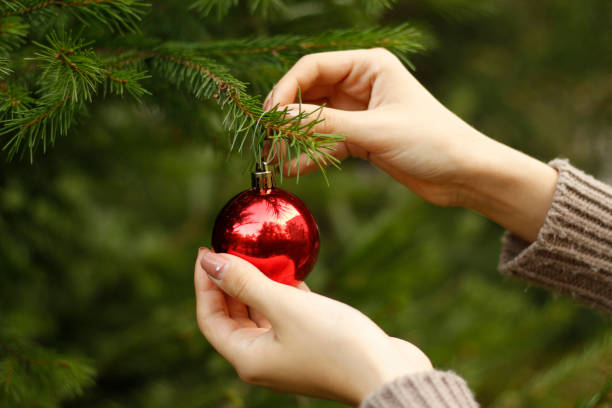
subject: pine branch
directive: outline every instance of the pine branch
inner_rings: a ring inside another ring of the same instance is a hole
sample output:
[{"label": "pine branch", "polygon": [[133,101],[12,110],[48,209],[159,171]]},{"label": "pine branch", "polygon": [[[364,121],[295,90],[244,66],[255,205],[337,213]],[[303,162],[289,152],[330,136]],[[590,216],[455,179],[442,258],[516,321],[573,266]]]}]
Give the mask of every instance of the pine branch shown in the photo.
[{"label": "pine branch", "polygon": [[55,99],[50,97],[42,98],[36,102],[36,106],[6,121],[5,127],[0,131],[1,135],[13,134],[2,148],[8,152],[9,161],[18,154],[21,158],[27,149],[29,153],[30,162],[34,161],[34,154],[41,145],[44,153],[48,145],[53,145],[57,136],[63,136],[67,134],[68,130],[73,124],[78,113],[81,113],[84,109],[83,103],[70,103],[70,95],[63,98]]},{"label": "pine branch", "polygon": [[50,94],[58,92],[62,101],[70,97],[73,103],[84,101],[91,102],[93,95],[102,79],[104,71],[91,47],[91,42],[87,42],[82,38],[73,38],[71,34],[65,32],[58,34],[54,32],[47,37],[49,45],[34,42],[41,50],[35,53],[36,57],[31,59],[41,62],[42,72],[40,76],[39,83],[44,92]]},{"label": "pine branch", "polygon": [[12,2],[5,2],[0,8],[0,18],[13,16],[32,15],[43,13],[47,15],[55,13],[59,10],[69,12],[78,19],[85,25],[93,21],[96,21],[109,28],[120,32],[136,32],[139,30],[138,25],[144,12],[144,8],[148,6],[148,4],[135,0],[74,0],[70,1],[64,0],[32,0],[28,1],[23,1],[17,4],[6,4]]},{"label": "pine branch", "polygon": [[28,91],[24,88],[10,82],[5,81],[0,83],[0,119],[11,118],[20,113],[31,108],[36,101],[32,98],[31,98]]},{"label": "pine branch", "polygon": [[[411,55],[422,52],[425,48],[423,44],[424,39],[419,31],[409,24],[405,24],[395,27],[377,27],[361,30],[356,29],[340,30],[332,30],[313,36],[287,36],[261,37],[254,39],[236,39],[203,43],[171,43],[174,47],[186,50],[210,57],[225,65],[230,66],[233,74],[239,77],[247,79],[257,90],[265,91],[285,71],[289,69],[300,57],[309,53],[339,50],[385,47],[401,59],[406,66],[414,68],[410,60]],[[259,69],[251,69],[255,64]]]},{"label": "pine branch", "polygon": [[94,370],[81,361],[66,357],[21,340],[10,338],[1,338],[0,343],[0,400],[16,406],[29,406],[43,398],[59,401],[66,398],[82,394],[84,388],[93,383]]},{"label": "pine branch", "polygon": [[57,136],[65,136],[79,114],[85,110],[85,103],[90,103],[101,86],[105,93],[122,95],[127,92],[137,99],[148,93],[139,82],[149,76],[145,72],[134,69],[105,69],[88,42],[80,38],[73,38],[71,34],[65,32],[60,34],[52,33],[47,37],[48,45],[35,43],[39,48],[33,59],[39,63],[41,73],[38,79],[39,93],[41,97],[35,100],[22,93],[20,97],[9,86],[5,85],[4,92],[0,92],[0,111],[5,118],[4,125],[0,130],[0,135],[11,135],[3,148],[8,154],[9,160],[18,154],[21,158],[25,150],[29,150],[30,162],[35,152],[41,145],[44,152],[49,144],[54,145]]},{"label": "pine branch", "polygon": [[109,93],[121,96],[128,93],[139,101],[143,95],[150,95],[151,93],[142,86],[141,81],[150,77],[147,72],[147,68],[144,61],[152,56],[152,52],[147,50],[142,51],[138,50],[107,49],[99,49],[99,54],[111,54],[103,57],[99,56],[102,66],[105,71],[104,76],[107,80],[105,83],[104,90],[105,95]]},{"label": "pine branch", "polygon": [[[282,142],[286,147],[287,154],[276,158],[281,169],[285,160],[306,153],[321,169],[325,177],[324,167],[328,164],[337,165],[338,160],[329,154],[334,144],[343,139],[342,135],[312,133],[312,127],[321,121],[317,119],[318,111],[307,113],[301,112],[292,118],[287,114],[287,110],[279,110],[263,111],[260,99],[245,93],[246,84],[236,79],[228,73],[227,69],[210,59],[175,50],[170,47],[161,47],[153,58],[154,69],[180,88],[186,89],[197,98],[215,98],[225,112],[224,124],[230,135],[230,149],[242,153],[245,147],[249,147],[253,153],[252,163],[260,163],[265,159],[271,160],[270,153],[280,150],[276,145]],[[269,156],[264,158],[264,144],[268,140],[272,144]]]},{"label": "pine branch", "polygon": [[403,24],[396,27],[375,27],[363,30],[354,29],[342,30],[331,30],[312,37],[300,36],[285,36],[265,37],[247,40],[243,39],[220,41],[195,45],[174,43],[175,46],[195,50],[208,56],[236,64],[236,58],[249,58],[252,65],[252,58],[259,58],[258,62],[266,62],[283,65],[290,64],[307,53],[351,49],[385,47],[403,60],[408,66],[413,67],[407,55],[421,52],[424,50],[422,34],[410,24]]},{"label": "pine branch", "polygon": [[128,93],[138,101],[144,95],[150,95],[151,93],[142,86],[140,81],[151,77],[146,72],[141,70],[127,68],[129,69],[118,69],[106,70],[102,75],[108,80],[104,82],[104,93],[122,96],[126,93]]},{"label": "pine branch", "polygon": [[[110,57],[103,58],[104,68],[108,70],[113,70],[127,68],[137,68],[141,70],[145,70],[144,62],[155,54],[154,52],[148,49],[137,49],[133,50],[117,50],[117,52]],[[102,52],[107,51],[109,50],[102,50]]]}]

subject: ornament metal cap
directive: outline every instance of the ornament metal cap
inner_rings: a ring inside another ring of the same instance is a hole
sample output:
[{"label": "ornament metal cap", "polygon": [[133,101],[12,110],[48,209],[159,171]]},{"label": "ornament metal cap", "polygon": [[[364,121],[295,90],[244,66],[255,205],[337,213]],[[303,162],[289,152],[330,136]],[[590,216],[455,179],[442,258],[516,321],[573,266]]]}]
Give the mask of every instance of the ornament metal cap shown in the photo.
[{"label": "ornament metal cap", "polygon": [[268,191],[274,188],[274,183],[273,172],[269,167],[267,162],[264,161],[256,163],[255,171],[251,173],[252,188],[261,191]]}]

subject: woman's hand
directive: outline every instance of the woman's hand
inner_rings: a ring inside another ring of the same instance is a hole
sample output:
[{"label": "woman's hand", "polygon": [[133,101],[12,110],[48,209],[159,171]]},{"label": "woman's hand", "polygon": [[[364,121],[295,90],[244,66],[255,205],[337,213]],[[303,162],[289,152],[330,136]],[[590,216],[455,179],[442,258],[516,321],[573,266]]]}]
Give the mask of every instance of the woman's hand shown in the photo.
[{"label": "woman's hand", "polygon": [[[347,139],[336,146],[335,154],[340,160],[350,155],[368,160],[427,200],[438,205],[465,206],[480,212],[528,240],[534,240],[550,207],[557,177],[556,171],[545,164],[493,140],[478,132],[443,106],[418,82],[393,54],[383,49],[370,49],[312,54],[301,58],[279,81],[264,102],[264,108],[270,109],[277,105],[297,110],[298,87],[301,91],[304,111],[312,111],[322,104],[327,103],[320,116],[323,121],[312,129],[319,133],[342,133]],[[317,166],[304,156],[299,159],[301,172],[312,170]],[[284,171],[295,172],[295,168],[287,166]]]},{"label": "woman's hand", "polygon": [[[428,200],[438,204],[453,205],[458,199],[458,187],[465,182],[459,170],[463,167],[464,143],[478,138],[478,134],[443,106],[410,74],[396,57],[385,49],[377,49],[331,52],[307,55],[299,60],[278,82],[264,103],[264,108],[269,109],[277,105],[297,110],[298,87],[302,92],[302,111],[311,111],[326,102],[320,118],[325,120],[312,129],[319,133],[343,133],[346,137],[346,141],[337,145],[335,154],[340,160],[350,155],[368,160]],[[300,171],[304,173],[317,167],[303,156]],[[456,134],[449,135],[449,128]]]},{"label": "woman's hand", "polygon": [[387,382],[400,375],[432,369],[429,359],[417,348],[410,343],[388,336],[364,314],[344,304],[311,292],[304,285],[299,289],[272,281],[246,261],[228,254],[216,254],[203,247],[199,252],[195,267],[195,287],[197,303],[197,320],[201,331],[210,342],[234,367],[244,381],[277,390],[326,398],[357,405],[369,394]]}]

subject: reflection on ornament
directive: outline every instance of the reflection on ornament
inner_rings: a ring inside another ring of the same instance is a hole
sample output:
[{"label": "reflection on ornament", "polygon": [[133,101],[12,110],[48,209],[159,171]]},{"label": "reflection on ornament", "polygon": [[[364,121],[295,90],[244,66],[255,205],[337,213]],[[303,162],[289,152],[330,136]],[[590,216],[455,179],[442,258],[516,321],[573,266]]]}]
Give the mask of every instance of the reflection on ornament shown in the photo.
[{"label": "reflection on ornament", "polygon": [[317,225],[312,215],[305,205],[294,195],[284,190],[274,187],[271,172],[265,164],[253,173],[252,188],[237,195],[228,202],[218,215],[213,230],[212,248],[217,252],[224,252],[238,256],[250,262],[272,279],[285,284],[295,285],[304,280],[315,264],[319,249],[319,233]]}]

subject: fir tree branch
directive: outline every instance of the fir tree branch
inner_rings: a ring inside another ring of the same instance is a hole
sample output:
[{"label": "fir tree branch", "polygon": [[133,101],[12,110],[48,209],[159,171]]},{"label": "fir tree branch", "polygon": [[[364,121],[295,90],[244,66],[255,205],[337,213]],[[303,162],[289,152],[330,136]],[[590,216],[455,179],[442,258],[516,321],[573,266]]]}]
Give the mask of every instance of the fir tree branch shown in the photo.
[{"label": "fir tree branch", "polygon": [[122,50],[118,55],[111,58],[107,58],[104,62],[104,68],[110,71],[127,67],[135,68],[136,67],[141,67],[143,62],[156,54],[150,50]]},{"label": "fir tree branch", "polygon": [[68,95],[58,100],[48,96],[38,100],[36,106],[6,121],[6,125],[0,131],[0,135],[13,134],[2,148],[7,151],[9,160],[18,154],[21,158],[27,148],[29,152],[30,163],[34,161],[34,154],[41,144],[45,153],[48,145],[53,145],[57,136],[65,136],[75,120],[77,114],[83,111],[84,107],[83,103],[68,103],[72,97]]},{"label": "fir tree branch", "polygon": [[10,62],[5,58],[0,58],[0,78],[5,78],[0,83],[0,121],[13,118],[16,115],[29,109],[30,109],[35,100],[31,98],[28,91],[24,88],[12,82],[10,78],[13,73],[8,64]]},{"label": "fir tree branch", "polygon": [[15,113],[21,112],[30,108],[35,101],[34,99],[30,97],[26,89],[6,81],[4,81],[0,83],[0,119],[10,118]]},{"label": "fir tree branch", "polygon": [[249,146],[253,154],[252,163],[264,161],[264,142],[269,139],[272,144],[272,151],[278,151],[275,144],[282,143],[286,146],[286,154],[276,158],[281,167],[286,157],[296,157],[305,152],[321,169],[325,177],[324,166],[328,164],[337,165],[338,160],[328,153],[334,144],[343,139],[342,135],[328,134],[320,134],[312,132],[313,126],[320,122],[317,111],[309,113],[300,112],[294,117],[288,116],[286,110],[263,111],[260,99],[245,93],[246,85],[229,74],[226,68],[207,58],[187,54],[167,48],[161,48],[152,59],[155,69],[163,76],[178,86],[192,92],[196,98],[214,98],[218,101],[225,113],[224,124],[230,134],[230,150],[242,152],[245,146]]},{"label": "fir tree branch", "polygon": [[123,96],[126,92],[139,101],[142,96],[152,94],[142,86],[141,81],[151,77],[144,71],[133,69],[106,69],[102,75],[108,80],[104,82],[104,94],[108,93]]},{"label": "fir tree branch", "polygon": [[[328,153],[333,145],[343,138],[341,135],[312,133],[312,127],[321,121],[309,116],[316,116],[319,112],[305,113],[301,112],[295,117],[286,117],[286,110],[263,112],[260,98],[249,95],[246,91],[246,84],[231,76],[225,67],[208,58],[198,56],[172,43],[167,43],[155,50],[134,50],[126,52],[108,68],[139,63],[145,60],[150,60],[155,70],[162,76],[179,87],[188,90],[197,98],[212,98],[218,100],[226,114],[224,123],[230,134],[230,149],[242,153],[245,146],[251,146],[253,154],[251,162],[260,162],[264,158],[263,147],[265,140],[270,141],[274,151],[280,150],[274,148],[277,143],[285,145],[283,157],[277,157],[278,165],[282,167],[285,157],[297,157],[303,152],[319,165],[325,178],[324,166],[328,164],[337,165],[339,161]],[[246,142],[251,137],[251,144]]]},{"label": "fir tree branch", "polygon": [[41,62],[42,72],[39,79],[39,83],[46,94],[59,93],[62,100],[66,100],[69,95],[73,103],[77,103],[83,100],[90,102],[102,78],[104,71],[88,42],[81,38],[73,38],[71,34],[65,32],[58,34],[54,32],[46,37],[50,45],[35,43],[41,49],[35,53],[37,57],[33,59]]},{"label": "fir tree branch", "polygon": [[408,66],[413,67],[407,55],[421,52],[424,50],[422,34],[410,24],[403,24],[396,27],[375,27],[363,30],[354,29],[342,30],[331,30],[312,37],[302,36],[285,36],[263,37],[250,40],[244,39],[230,40],[199,44],[185,44],[175,43],[175,46],[189,48],[204,54],[210,57],[222,59],[229,62],[241,57],[253,58],[258,57],[285,65],[308,53],[349,49],[385,47],[403,60]]},{"label": "fir tree branch", "polygon": [[56,111],[66,104],[71,97],[70,95],[69,95],[62,99],[54,105],[52,105],[49,109],[42,111],[42,113],[38,115],[31,120],[27,121],[22,127],[22,131],[28,131],[28,129],[44,120],[51,115]]},{"label": "fir tree branch", "polygon": [[25,149],[29,150],[31,162],[36,150],[41,144],[44,152],[49,144],[54,144],[56,137],[67,134],[68,130],[74,122],[78,113],[84,110],[86,102],[91,102],[101,85],[105,94],[109,93],[122,96],[127,92],[137,99],[149,92],[139,82],[149,77],[145,72],[135,69],[105,69],[88,42],[80,38],[74,38],[68,31],[60,34],[54,33],[47,36],[48,44],[35,43],[39,48],[33,59],[39,62],[41,73],[38,80],[40,99],[34,100],[23,92],[18,100],[9,93],[9,86],[5,87],[5,96],[0,91],[0,111],[5,119],[4,125],[0,130],[0,135],[11,135],[3,147],[8,153],[9,160],[16,155],[22,156]]},{"label": "fir tree branch", "polygon": [[87,24],[92,21],[97,21],[113,30],[133,32],[138,31],[138,26],[145,8],[148,4],[135,0],[46,0],[42,1],[31,0],[33,1],[21,2],[17,7],[6,5],[0,6],[0,18],[13,16],[28,15],[43,12],[53,12],[59,10],[63,10],[68,11],[84,23],[82,24]]}]

